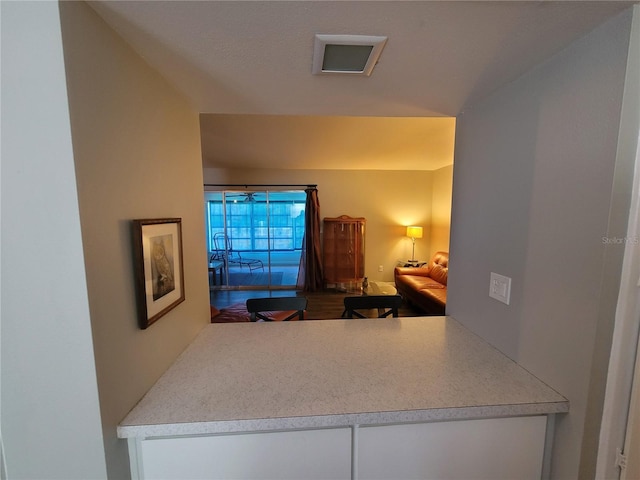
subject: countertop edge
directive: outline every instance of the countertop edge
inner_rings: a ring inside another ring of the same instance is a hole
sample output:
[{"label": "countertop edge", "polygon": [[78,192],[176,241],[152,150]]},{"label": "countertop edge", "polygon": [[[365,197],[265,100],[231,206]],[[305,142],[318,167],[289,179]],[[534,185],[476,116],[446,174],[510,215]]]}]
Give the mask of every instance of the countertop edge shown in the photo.
[{"label": "countertop edge", "polygon": [[391,424],[461,420],[469,420],[563,413],[569,412],[569,401],[559,401],[555,402],[533,403],[511,405],[479,406],[380,412],[368,412],[345,414],[255,419],[193,422],[187,423],[136,425],[118,425],[117,436],[121,438],[149,438],[216,434],[261,432],[304,429],[331,428],[348,427],[353,425],[368,426]]}]

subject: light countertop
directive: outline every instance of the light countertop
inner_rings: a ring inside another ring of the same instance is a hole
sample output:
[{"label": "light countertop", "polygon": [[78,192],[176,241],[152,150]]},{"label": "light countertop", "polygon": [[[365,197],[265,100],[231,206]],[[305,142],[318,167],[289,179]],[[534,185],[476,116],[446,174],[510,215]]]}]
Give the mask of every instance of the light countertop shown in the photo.
[{"label": "light countertop", "polygon": [[445,317],[405,317],[399,318],[215,324],[208,325],[118,426],[118,435],[122,438],[296,429],[496,417],[568,412],[569,405],[566,399],[451,318]]}]

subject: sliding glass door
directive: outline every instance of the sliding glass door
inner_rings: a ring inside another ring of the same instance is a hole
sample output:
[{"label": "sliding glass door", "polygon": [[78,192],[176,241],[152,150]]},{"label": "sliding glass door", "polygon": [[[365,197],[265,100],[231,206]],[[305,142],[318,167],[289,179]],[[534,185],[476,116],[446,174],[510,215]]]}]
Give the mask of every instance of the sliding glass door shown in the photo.
[{"label": "sliding glass door", "polygon": [[304,191],[240,191],[227,190],[215,192],[205,192],[207,235],[209,254],[210,285],[212,289],[288,289],[295,288],[298,273],[304,229],[304,214],[306,195]]}]

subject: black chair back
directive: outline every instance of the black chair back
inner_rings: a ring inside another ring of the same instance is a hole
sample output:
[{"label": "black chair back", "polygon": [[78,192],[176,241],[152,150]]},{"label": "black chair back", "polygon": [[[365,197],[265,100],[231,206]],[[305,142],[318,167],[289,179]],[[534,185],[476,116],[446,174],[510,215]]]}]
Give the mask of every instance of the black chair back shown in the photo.
[{"label": "black chair back", "polygon": [[402,297],[399,295],[364,295],[360,296],[348,296],[344,298],[344,305],[345,309],[341,318],[367,318],[367,316],[357,310],[365,310],[378,309],[378,318],[384,318],[390,315],[397,318],[399,315],[399,309],[402,304]]},{"label": "black chair back", "polygon": [[246,303],[246,307],[250,315],[250,319],[253,323],[259,319],[266,321],[274,321],[267,315],[262,312],[289,311],[293,311],[290,315],[281,320],[288,321],[298,316],[299,320],[303,320],[308,301],[306,297],[302,296],[297,297],[277,297],[257,298],[247,299]]}]

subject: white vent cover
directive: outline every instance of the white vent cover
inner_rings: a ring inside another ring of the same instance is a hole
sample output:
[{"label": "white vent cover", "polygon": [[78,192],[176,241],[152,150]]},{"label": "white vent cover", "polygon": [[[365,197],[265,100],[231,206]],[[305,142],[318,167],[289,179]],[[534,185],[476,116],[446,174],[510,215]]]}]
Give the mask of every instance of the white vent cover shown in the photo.
[{"label": "white vent cover", "polygon": [[315,34],[315,41],[312,74],[356,74],[369,76],[377,62],[387,40],[387,36],[339,35]]}]

